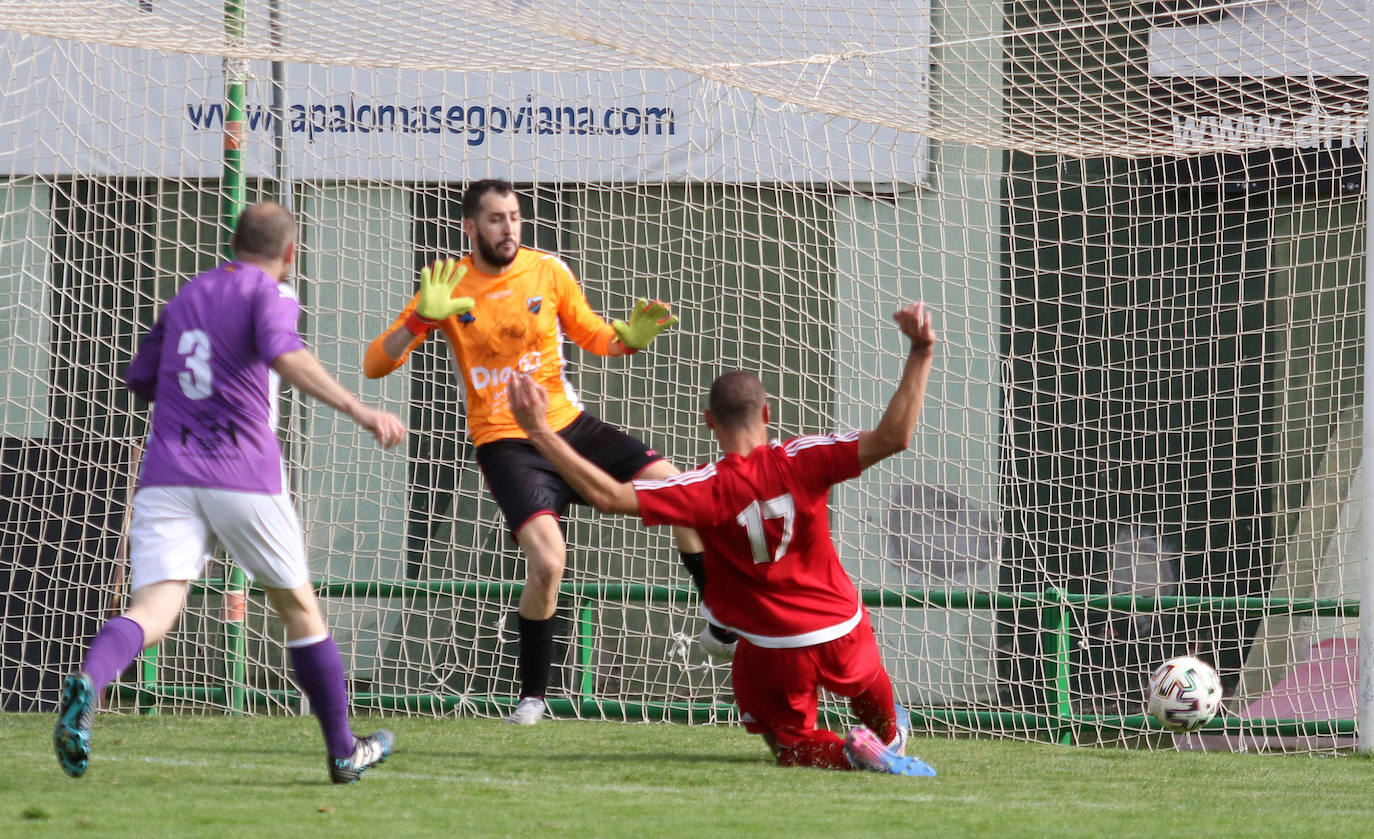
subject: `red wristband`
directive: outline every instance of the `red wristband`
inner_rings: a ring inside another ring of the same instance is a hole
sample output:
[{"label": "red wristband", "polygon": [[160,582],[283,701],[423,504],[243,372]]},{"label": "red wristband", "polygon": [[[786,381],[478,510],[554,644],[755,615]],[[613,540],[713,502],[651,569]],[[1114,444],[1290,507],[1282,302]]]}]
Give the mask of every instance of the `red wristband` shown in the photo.
[{"label": "red wristband", "polygon": [[437,322],[423,317],[416,312],[412,310],[404,322],[403,325],[405,329],[415,335],[420,336],[426,335],[433,329]]}]

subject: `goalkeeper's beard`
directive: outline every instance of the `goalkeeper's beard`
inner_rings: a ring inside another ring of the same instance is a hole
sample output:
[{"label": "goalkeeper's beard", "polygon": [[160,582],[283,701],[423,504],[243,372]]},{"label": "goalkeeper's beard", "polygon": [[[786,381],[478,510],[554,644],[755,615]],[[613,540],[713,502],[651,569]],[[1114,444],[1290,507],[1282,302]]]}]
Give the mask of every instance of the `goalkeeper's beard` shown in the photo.
[{"label": "goalkeeper's beard", "polygon": [[499,272],[504,271],[513,261],[519,249],[518,243],[511,239],[502,240],[502,244],[510,243],[509,257],[502,253],[497,246],[479,236],[475,242],[475,248],[482,261]]}]

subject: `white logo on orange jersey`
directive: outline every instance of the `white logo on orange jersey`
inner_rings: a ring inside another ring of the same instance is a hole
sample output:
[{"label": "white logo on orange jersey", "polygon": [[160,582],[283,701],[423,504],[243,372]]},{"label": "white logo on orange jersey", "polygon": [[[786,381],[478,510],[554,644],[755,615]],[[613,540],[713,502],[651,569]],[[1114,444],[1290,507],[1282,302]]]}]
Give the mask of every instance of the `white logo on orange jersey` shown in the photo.
[{"label": "white logo on orange jersey", "polygon": [[514,374],[516,370],[527,373],[531,373],[538,369],[540,362],[540,353],[536,351],[521,356],[513,366],[508,366],[497,369],[493,369],[477,365],[473,365],[470,370],[474,390],[481,390],[492,384],[505,385]]}]

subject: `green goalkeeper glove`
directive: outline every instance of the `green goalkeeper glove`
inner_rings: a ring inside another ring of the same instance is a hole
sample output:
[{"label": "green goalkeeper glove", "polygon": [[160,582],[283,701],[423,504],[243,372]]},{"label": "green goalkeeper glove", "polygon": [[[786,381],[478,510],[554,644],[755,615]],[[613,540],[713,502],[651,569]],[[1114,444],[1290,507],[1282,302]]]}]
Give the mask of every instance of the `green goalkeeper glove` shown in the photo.
[{"label": "green goalkeeper glove", "polygon": [[612,326],[622,345],[632,353],[644,348],[662,332],[678,322],[677,318],[671,315],[667,305],[657,300],[651,302],[641,297],[633,308],[628,321],[613,321]]},{"label": "green goalkeeper glove", "polygon": [[421,270],[419,296],[411,316],[406,322],[405,327],[414,334],[425,334],[439,322],[449,317],[464,315],[474,307],[475,301],[470,297],[452,297],[452,293],[466,273],[466,267],[460,265],[459,259],[437,260],[432,267],[426,267]]}]

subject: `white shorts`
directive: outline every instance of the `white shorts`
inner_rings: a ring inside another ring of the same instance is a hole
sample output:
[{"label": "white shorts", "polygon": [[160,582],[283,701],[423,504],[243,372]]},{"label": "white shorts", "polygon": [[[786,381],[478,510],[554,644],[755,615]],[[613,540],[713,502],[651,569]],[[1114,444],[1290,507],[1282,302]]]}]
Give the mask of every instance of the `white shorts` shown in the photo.
[{"label": "white shorts", "polygon": [[137,490],[133,498],[129,545],[133,589],[168,580],[195,580],[201,576],[216,539],[251,578],[268,588],[292,589],[310,581],[300,522],[288,496],[192,487],[151,487]]}]

